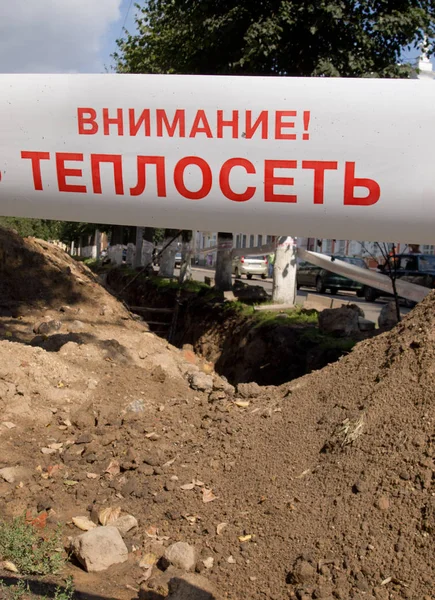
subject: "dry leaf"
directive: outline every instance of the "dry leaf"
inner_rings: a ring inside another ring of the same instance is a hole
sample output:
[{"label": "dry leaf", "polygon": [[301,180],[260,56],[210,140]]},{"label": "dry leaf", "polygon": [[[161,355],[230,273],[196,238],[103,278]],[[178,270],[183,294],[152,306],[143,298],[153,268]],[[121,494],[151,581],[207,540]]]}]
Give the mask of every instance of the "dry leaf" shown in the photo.
[{"label": "dry leaf", "polygon": [[86,475],[88,479],[98,479],[99,477],[99,475],[95,473],[87,473]]},{"label": "dry leaf", "polygon": [[194,524],[199,520],[200,520],[200,517],[196,515],[183,515],[183,516],[189,523]]},{"label": "dry leaf", "polygon": [[121,513],[121,507],[109,507],[102,509],[99,513],[98,518],[100,523],[104,526],[109,525],[118,519]]},{"label": "dry leaf", "polygon": [[3,561],[1,564],[4,569],[11,572],[16,573],[18,573],[18,570],[14,563],[13,563],[10,561]]},{"label": "dry leaf", "polygon": [[41,452],[45,455],[51,455],[56,453],[57,451],[57,450],[53,448],[49,448],[43,447],[42,449],[41,447]]},{"label": "dry leaf", "polygon": [[46,522],[48,517],[48,513],[44,511],[38,515],[34,518],[30,510],[28,510],[27,509],[25,518],[27,523],[31,525],[36,528],[43,529],[46,527]]},{"label": "dry leaf", "polygon": [[218,524],[216,528],[217,535],[221,535],[223,531],[227,526],[228,524],[224,522],[219,524]]},{"label": "dry leaf", "polygon": [[234,403],[237,406],[242,408],[246,408],[249,407],[250,403],[249,401],[236,400]]},{"label": "dry leaf", "polygon": [[202,499],[204,503],[208,503],[213,501],[217,499],[217,496],[214,495],[211,489],[203,488],[202,491],[202,495],[203,495]]},{"label": "dry leaf", "polygon": [[146,553],[142,558],[139,563],[139,567],[144,569],[148,569],[153,567],[157,562],[157,560],[158,560],[156,555],[152,553]]},{"label": "dry leaf", "polygon": [[16,427],[16,425],[14,423],[10,422],[2,422],[2,426],[6,427],[8,429],[12,429]]},{"label": "dry leaf", "polygon": [[76,516],[78,517],[73,517],[72,520],[73,524],[78,528],[83,531],[88,531],[96,527],[97,525],[86,516]]},{"label": "dry leaf", "polygon": [[145,532],[148,537],[156,539],[158,536],[158,528],[155,526],[150,526]]},{"label": "dry leaf", "polygon": [[49,444],[48,447],[49,449],[58,450],[62,448],[63,447],[63,443],[51,443],[53,444]]},{"label": "dry leaf", "polygon": [[62,381],[58,382],[57,387],[58,388],[62,388],[66,386],[64,384]]},{"label": "dry leaf", "polygon": [[204,566],[206,569],[210,569],[213,568],[214,563],[214,559],[213,557],[209,557],[202,561],[202,562]]},{"label": "dry leaf", "polygon": [[145,435],[146,438],[152,440],[158,440],[160,437],[156,432],[152,432]]},{"label": "dry leaf", "polygon": [[54,464],[56,465],[49,465],[47,468],[47,475],[48,477],[52,477],[59,471],[63,468],[63,466],[59,464]]},{"label": "dry leaf", "polygon": [[229,556],[227,559],[227,562],[230,564],[235,564],[236,562],[236,561],[233,556]]},{"label": "dry leaf", "polygon": [[188,483],[181,486],[180,489],[185,490],[193,490],[195,487],[195,482],[191,482],[193,483]]},{"label": "dry leaf", "polygon": [[114,460],[111,460],[109,464],[105,471],[107,473],[111,475],[116,475],[120,473],[120,466],[118,461]]},{"label": "dry leaf", "polygon": [[74,486],[78,484],[80,482],[73,480],[64,480],[64,485],[69,486]]},{"label": "dry leaf", "polygon": [[203,487],[205,484],[205,483],[198,480],[193,480],[194,485],[199,487]]},{"label": "dry leaf", "polygon": [[295,477],[296,479],[300,479],[304,477],[308,474],[309,474],[311,470],[309,469],[307,469],[300,474],[300,475]]},{"label": "dry leaf", "polygon": [[251,541],[252,537],[252,535],[248,534],[249,535],[239,536],[239,538],[238,538],[241,543],[245,543],[246,542]]},{"label": "dry leaf", "polygon": [[166,468],[170,466],[176,461],[176,457],[172,459],[163,464],[162,468]]}]

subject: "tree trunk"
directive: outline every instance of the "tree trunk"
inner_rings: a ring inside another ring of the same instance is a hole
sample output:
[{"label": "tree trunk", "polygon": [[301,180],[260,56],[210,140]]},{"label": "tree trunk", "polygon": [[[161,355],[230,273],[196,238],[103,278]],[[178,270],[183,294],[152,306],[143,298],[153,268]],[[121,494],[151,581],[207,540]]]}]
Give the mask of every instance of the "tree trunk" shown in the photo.
[{"label": "tree trunk", "polygon": [[151,275],[154,273],[153,266],[154,237],[155,229],[150,227],[145,227],[143,234],[142,257],[142,265],[146,268],[146,272]]},{"label": "tree trunk", "polygon": [[136,230],[136,243],[135,241],[136,248],[134,260],[134,265],[133,263],[134,268],[139,268],[142,264],[142,252],[143,242],[144,228],[142,227],[137,227]]},{"label": "tree trunk", "polygon": [[95,239],[96,253],[96,257],[97,261],[99,259],[101,254],[102,236],[101,231],[97,229],[95,233]]},{"label": "tree trunk", "polygon": [[228,291],[232,289],[232,257],[233,237],[233,233],[226,233],[218,232],[218,246],[215,279],[215,286],[218,291]]},{"label": "tree trunk", "polygon": [[278,304],[289,304],[293,306],[296,300],[296,293],[297,287],[296,282],[297,260],[297,250],[296,239],[291,237],[281,236],[278,240],[275,256],[273,278],[272,302]]},{"label": "tree trunk", "polygon": [[171,278],[174,276],[175,262],[175,256],[177,252],[177,244],[176,240],[171,241],[177,233],[177,230],[169,229],[165,229],[165,235],[163,243],[163,247],[168,246],[162,253],[161,257],[159,275],[160,277]]},{"label": "tree trunk", "polygon": [[179,279],[180,284],[184,283],[184,281],[192,279],[191,258],[192,260],[192,231],[184,231],[182,234],[182,258]]},{"label": "tree trunk", "polygon": [[137,228],[133,226],[129,226],[127,229],[127,244],[132,243],[130,244],[135,244],[136,242],[136,237],[137,233],[136,232]]},{"label": "tree trunk", "polygon": [[113,246],[118,245],[122,245],[123,243],[124,228],[125,227],[116,225],[112,227],[111,244]]}]

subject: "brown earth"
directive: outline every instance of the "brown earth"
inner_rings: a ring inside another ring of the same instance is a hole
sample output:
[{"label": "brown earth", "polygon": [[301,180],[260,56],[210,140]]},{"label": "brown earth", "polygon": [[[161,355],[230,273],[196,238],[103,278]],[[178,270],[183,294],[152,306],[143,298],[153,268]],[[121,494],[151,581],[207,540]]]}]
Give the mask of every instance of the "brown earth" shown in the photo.
[{"label": "brown earth", "polygon": [[[129,562],[101,574],[88,574],[72,563],[68,566],[79,590],[98,597],[135,598],[144,572],[139,563],[145,553],[163,554],[164,547],[176,541],[189,542],[199,550],[198,570],[215,584],[223,599],[298,599],[421,600],[435,598],[435,562],[433,536],[435,529],[434,470],[435,445],[433,375],[435,370],[435,296],[429,296],[395,330],[359,344],[350,355],[320,371],[275,388],[241,384],[235,397],[223,380],[215,376],[214,391],[193,391],[187,380],[196,370],[211,371],[189,350],[180,351],[153,335],[97,283],[93,275],[54,246],[0,232],[1,313],[0,322],[0,467],[24,466],[16,483],[0,483],[0,512],[8,518],[30,509],[34,515],[48,510],[50,527],[57,522],[65,523],[65,537],[80,533],[70,521],[76,515],[94,516],[103,507],[118,506],[138,519],[139,529],[126,539],[130,552]],[[141,599],[159,600],[165,596],[161,570],[155,566],[150,580],[142,584]],[[48,320],[60,322],[60,329],[35,335],[35,325]],[[208,570],[202,560],[215,559]],[[195,480],[194,489],[180,488]]]}]

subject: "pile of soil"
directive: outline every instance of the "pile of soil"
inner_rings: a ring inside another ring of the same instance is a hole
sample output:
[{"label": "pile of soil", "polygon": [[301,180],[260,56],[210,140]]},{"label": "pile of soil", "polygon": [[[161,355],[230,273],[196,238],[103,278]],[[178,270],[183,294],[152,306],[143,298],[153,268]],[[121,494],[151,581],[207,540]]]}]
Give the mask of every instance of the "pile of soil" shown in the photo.
[{"label": "pile of soil", "polygon": [[[141,584],[141,599],[164,599],[163,573],[155,566],[151,578],[142,584],[141,558],[147,553],[163,554],[165,546],[180,540],[196,546],[199,556],[197,569],[214,582],[222,598],[264,600],[301,599],[428,600],[434,597],[435,581],[435,499],[434,471],[435,445],[433,375],[435,368],[435,295],[430,295],[391,332],[360,343],[347,357],[319,371],[278,387],[240,384],[235,391],[188,349],[178,350],[152,334],[97,284],[91,273],[54,247],[31,240],[24,242],[12,237],[12,244],[21,244],[22,252],[37,253],[41,262],[34,271],[21,264],[26,278],[35,277],[35,283],[19,283],[21,268],[13,269],[14,295],[0,320],[0,412],[0,468],[20,466],[20,482],[0,483],[0,511],[4,516],[48,512],[48,524],[63,523],[65,537],[80,534],[70,521],[77,514],[93,517],[101,508],[118,506],[138,519],[139,527],[126,539],[130,554],[128,562],[100,574],[88,574],[70,563],[77,588],[95,596],[135,598]],[[60,330],[42,335],[32,332],[40,321],[60,321]],[[38,279],[48,281],[49,296],[27,297]],[[8,254],[8,240],[1,234],[0,256]],[[197,373],[206,378],[210,386],[194,384]],[[59,285],[50,276],[64,269]],[[5,294],[5,258],[0,267]]]}]

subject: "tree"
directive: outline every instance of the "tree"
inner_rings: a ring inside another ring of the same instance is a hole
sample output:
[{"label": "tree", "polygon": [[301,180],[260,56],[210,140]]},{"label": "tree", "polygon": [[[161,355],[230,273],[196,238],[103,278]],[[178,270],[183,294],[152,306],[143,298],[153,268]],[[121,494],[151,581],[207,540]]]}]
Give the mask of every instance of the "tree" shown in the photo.
[{"label": "tree", "polygon": [[[423,42],[428,55],[434,53],[435,15],[434,0],[320,0],[301,2],[286,0],[224,0],[194,1],[188,0],[150,0],[138,9],[136,20],[137,31],[118,41],[119,52],[114,55],[115,67],[118,72],[135,73],[155,73],[298,76],[383,77],[410,77],[412,67],[400,60],[404,47],[416,47]],[[222,255],[217,265],[223,269],[222,277],[216,273],[216,278],[225,287],[230,284],[228,262]]]},{"label": "tree", "polygon": [[179,278],[179,283],[181,284],[188,280],[192,279],[191,261],[192,259],[192,247],[191,245],[193,234],[192,230],[184,230],[181,235],[182,247],[181,253],[182,255]]},{"label": "tree", "polygon": [[221,291],[228,291],[232,289],[232,257],[233,235],[232,233],[219,232],[217,241],[218,245],[215,278],[215,288]]},{"label": "tree", "polygon": [[175,238],[179,232],[175,229],[165,229],[165,233],[163,243],[163,251],[161,257],[159,275],[162,277],[169,278],[173,277],[174,273],[175,265],[175,256],[177,252],[177,244]]},{"label": "tree", "polygon": [[274,268],[272,298],[275,303],[294,305],[295,303],[297,290],[296,289],[297,247],[295,238],[284,236],[278,238],[278,241],[275,255]]},{"label": "tree", "polygon": [[434,50],[435,10],[434,1],[398,0],[319,0],[304,3],[285,0],[266,0],[255,2],[251,0],[202,1],[180,0],[150,0],[138,9],[136,20],[137,31],[118,41],[119,52],[113,56],[118,72],[141,73],[234,74],[306,76],[377,77],[407,77],[410,73],[410,65],[401,64],[400,58],[404,47],[415,47],[428,37],[427,50],[430,55]]},{"label": "tree", "polygon": [[16,231],[23,237],[27,237],[31,236],[46,240],[57,240],[61,239],[63,223],[61,221],[11,217],[0,217],[0,226]]}]

